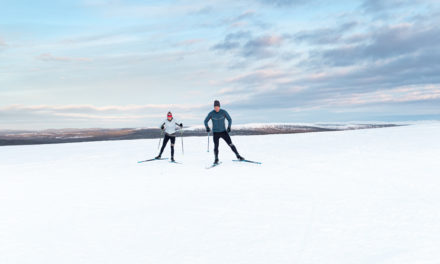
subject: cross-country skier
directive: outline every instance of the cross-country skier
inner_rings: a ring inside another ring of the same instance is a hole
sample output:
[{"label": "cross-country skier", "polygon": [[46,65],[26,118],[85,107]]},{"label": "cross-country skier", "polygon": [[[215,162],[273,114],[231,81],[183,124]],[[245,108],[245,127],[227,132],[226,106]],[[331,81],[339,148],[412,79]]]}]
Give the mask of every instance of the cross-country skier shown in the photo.
[{"label": "cross-country skier", "polygon": [[[208,133],[211,131],[208,125],[209,120],[212,120],[212,126],[214,145],[214,151],[215,159],[214,164],[218,164],[219,162],[218,156],[219,150],[218,151],[219,145],[219,139],[222,138],[229,145],[232,150],[236,155],[237,159],[241,161],[245,159],[239,154],[228,133],[231,131],[232,120],[227,111],[220,109],[220,103],[217,99],[214,102],[214,110],[210,112],[204,120],[204,124]],[[225,123],[225,119],[229,120],[228,121],[228,126],[226,130]]]},{"label": "cross-country skier", "polygon": [[160,159],[163,152],[169,140],[171,141],[171,161],[174,162],[174,148],[176,137],[175,132],[176,134],[176,128],[178,127],[183,128],[183,124],[182,123],[178,123],[173,117],[172,113],[168,111],[167,118],[163,123],[162,122],[161,129],[165,132],[164,135],[163,144],[162,146],[159,155],[154,159]]}]

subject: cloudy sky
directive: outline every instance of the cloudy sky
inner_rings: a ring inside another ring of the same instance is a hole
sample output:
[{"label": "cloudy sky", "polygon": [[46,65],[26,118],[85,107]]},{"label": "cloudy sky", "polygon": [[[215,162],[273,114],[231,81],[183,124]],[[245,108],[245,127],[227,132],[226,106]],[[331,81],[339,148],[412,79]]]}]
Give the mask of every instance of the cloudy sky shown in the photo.
[{"label": "cloudy sky", "polygon": [[437,0],[371,0],[355,1],[295,0],[239,0],[211,1],[187,0],[178,1],[120,0],[35,1],[2,0],[0,11],[0,129],[32,129],[84,127],[141,127],[157,125],[169,109],[186,124],[200,124],[212,105],[213,99],[219,99],[232,116],[235,123],[272,122],[394,121],[440,119],[440,5]]}]

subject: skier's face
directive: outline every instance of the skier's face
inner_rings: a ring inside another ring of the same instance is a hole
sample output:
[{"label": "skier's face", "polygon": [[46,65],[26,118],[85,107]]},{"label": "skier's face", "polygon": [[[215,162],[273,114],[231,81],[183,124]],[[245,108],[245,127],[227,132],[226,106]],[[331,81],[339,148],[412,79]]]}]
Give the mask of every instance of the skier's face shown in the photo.
[{"label": "skier's face", "polygon": [[220,107],[219,106],[215,106],[214,109],[217,113],[218,112],[220,111]]},{"label": "skier's face", "polygon": [[171,121],[172,117],[167,117],[168,121]]}]

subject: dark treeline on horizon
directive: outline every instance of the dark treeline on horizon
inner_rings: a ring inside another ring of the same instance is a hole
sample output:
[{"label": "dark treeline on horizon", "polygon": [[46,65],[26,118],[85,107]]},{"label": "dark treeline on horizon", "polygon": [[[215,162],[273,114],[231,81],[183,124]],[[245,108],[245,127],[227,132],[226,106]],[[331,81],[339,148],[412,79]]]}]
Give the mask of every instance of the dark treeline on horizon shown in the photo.
[{"label": "dark treeline on horizon", "polygon": [[[0,134],[0,146],[21,145],[51,144],[62,143],[70,143],[100,141],[120,140],[151,139],[162,137],[161,130],[154,128],[138,129],[124,128],[122,129],[91,129],[59,130],[55,130],[12,132],[4,132]],[[359,125],[354,128],[338,128],[332,127],[328,128],[315,126],[283,125],[279,125],[249,128],[241,128],[232,131],[230,135],[239,135],[243,136],[256,135],[283,134],[336,131],[355,129],[379,128],[397,126],[394,124],[370,124],[366,125]],[[190,130],[184,130],[183,133],[178,132],[177,136],[189,137],[200,136],[207,136],[205,129],[192,129]]]}]

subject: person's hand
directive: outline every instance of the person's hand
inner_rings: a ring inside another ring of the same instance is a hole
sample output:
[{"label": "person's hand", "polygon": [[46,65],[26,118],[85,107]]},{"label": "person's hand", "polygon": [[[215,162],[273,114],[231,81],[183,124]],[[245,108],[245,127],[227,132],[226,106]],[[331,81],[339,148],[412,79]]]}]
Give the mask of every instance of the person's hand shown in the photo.
[{"label": "person's hand", "polygon": [[161,129],[164,130],[165,126],[163,125],[162,124]]},{"label": "person's hand", "polygon": [[229,133],[231,132],[231,128],[229,126],[227,129],[228,134]]},{"label": "person's hand", "polygon": [[179,125],[182,129],[183,127],[183,123],[180,123]]},{"label": "person's hand", "polygon": [[206,129],[207,134],[208,133],[212,130],[208,127]]}]

